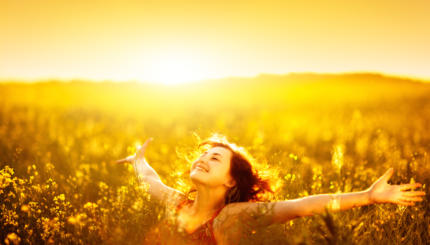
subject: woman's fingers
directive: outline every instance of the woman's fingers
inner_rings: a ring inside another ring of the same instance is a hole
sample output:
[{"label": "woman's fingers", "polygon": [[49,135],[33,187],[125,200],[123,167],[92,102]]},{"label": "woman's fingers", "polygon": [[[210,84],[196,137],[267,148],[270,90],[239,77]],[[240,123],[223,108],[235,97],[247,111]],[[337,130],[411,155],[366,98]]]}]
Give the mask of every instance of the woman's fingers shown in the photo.
[{"label": "woman's fingers", "polygon": [[422,184],[420,183],[416,183],[412,184],[403,184],[399,185],[400,187],[401,192],[403,190],[405,190],[417,188],[422,186]]},{"label": "woman's fingers", "polygon": [[149,142],[150,142],[154,139],[151,137],[148,139],[147,139],[144,143],[138,150],[137,156],[140,157],[142,157],[144,155],[147,145],[148,147]]},{"label": "woman's fingers", "polygon": [[128,157],[127,157],[123,159],[117,160],[116,163],[128,163],[132,162],[135,156],[133,155]]},{"label": "woman's fingers", "polygon": [[406,191],[401,193],[403,194],[401,195],[409,197],[420,196],[425,196],[426,194],[425,192],[421,191]]},{"label": "woman's fingers", "polygon": [[121,160],[117,160],[114,162],[119,164],[120,163],[125,163],[126,161],[126,159],[119,159]]},{"label": "woman's fingers", "polygon": [[413,202],[420,202],[424,200],[420,197],[401,197],[400,199],[404,201]]},{"label": "woman's fingers", "polygon": [[403,201],[399,201],[396,203],[401,205],[408,206],[413,206],[416,204],[412,202]]},{"label": "woman's fingers", "polygon": [[401,191],[401,195],[398,200],[397,203],[402,205],[409,206],[414,206],[415,202],[419,202],[423,201],[423,197],[427,194],[423,191],[407,191],[410,189],[414,189],[422,186],[422,184],[420,183],[414,183],[412,184],[403,184],[399,185],[399,190]]},{"label": "woman's fingers", "polygon": [[133,155],[126,158],[115,161],[117,163],[132,163],[136,160],[143,157],[144,154],[147,146],[153,139],[152,137],[148,139],[147,139],[142,146],[139,147],[136,154]]}]

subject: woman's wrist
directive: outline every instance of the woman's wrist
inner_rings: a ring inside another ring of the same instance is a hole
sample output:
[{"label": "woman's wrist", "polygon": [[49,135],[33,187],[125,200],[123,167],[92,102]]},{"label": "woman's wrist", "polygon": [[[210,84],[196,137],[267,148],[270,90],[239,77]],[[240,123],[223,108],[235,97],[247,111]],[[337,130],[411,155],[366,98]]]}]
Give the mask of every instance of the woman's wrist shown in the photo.
[{"label": "woman's wrist", "polygon": [[372,204],[376,204],[376,203],[373,199],[371,195],[371,193],[370,189],[368,189],[363,192],[367,195],[365,195],[367,199],[367,204],[372,205]]}]

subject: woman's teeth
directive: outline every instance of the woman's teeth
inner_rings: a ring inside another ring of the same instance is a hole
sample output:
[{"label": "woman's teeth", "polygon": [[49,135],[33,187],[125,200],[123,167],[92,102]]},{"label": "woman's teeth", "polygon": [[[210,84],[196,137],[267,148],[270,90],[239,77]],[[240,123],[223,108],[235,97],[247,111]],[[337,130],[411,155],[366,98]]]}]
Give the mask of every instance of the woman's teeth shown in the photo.
[{"label": "woman's teeth", "polygon": [[209,172],[207,170],[199,166],[196,166],[196,169],[206,172]]}]

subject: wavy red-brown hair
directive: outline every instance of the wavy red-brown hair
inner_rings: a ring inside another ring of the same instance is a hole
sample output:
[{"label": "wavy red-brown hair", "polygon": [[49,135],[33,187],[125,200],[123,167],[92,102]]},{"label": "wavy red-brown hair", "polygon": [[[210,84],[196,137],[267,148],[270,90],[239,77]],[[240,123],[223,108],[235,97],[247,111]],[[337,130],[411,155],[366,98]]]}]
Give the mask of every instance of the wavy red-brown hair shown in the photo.
[{"label": "wavy red-brown hair", "polygon": [[[213,135],[197,144],[199,149],[207,147],[211,148],[219,146],[229,149],[232,153],[230,161],[230,168],[229,172],[231,176],[235,181],[236,185],[228,190],[225,197],[225,204],[237,202],[258,201],[262,201],[266,199],[264,194],[274,192],[272,189],[268,179],[265,179],[260,176],[258,171],[254,166],[256,162],[252,156],[242,147],[240,147],[235,144],[228,141],[225,136],[218,134],[213,134]],[[195,189],[191,189],[188,194],[196,190]]]}]

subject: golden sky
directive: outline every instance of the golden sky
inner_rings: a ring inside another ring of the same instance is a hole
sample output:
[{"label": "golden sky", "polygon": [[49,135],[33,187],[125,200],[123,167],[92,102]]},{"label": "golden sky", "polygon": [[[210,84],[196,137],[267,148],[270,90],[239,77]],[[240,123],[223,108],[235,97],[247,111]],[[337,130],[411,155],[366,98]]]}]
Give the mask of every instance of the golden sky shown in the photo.
[{"label": "golden sky", "polygon": [[0,0],[0,79],[25,79],[29,80],[51,78],[72,79],[166,81],[173,82],[232,76],[254,76],[260,73],[319,72],[352,72],[369,71],[428,79],[430,74],[430,0],[308,0],[286,1],[188,0],[132,0]]}]

